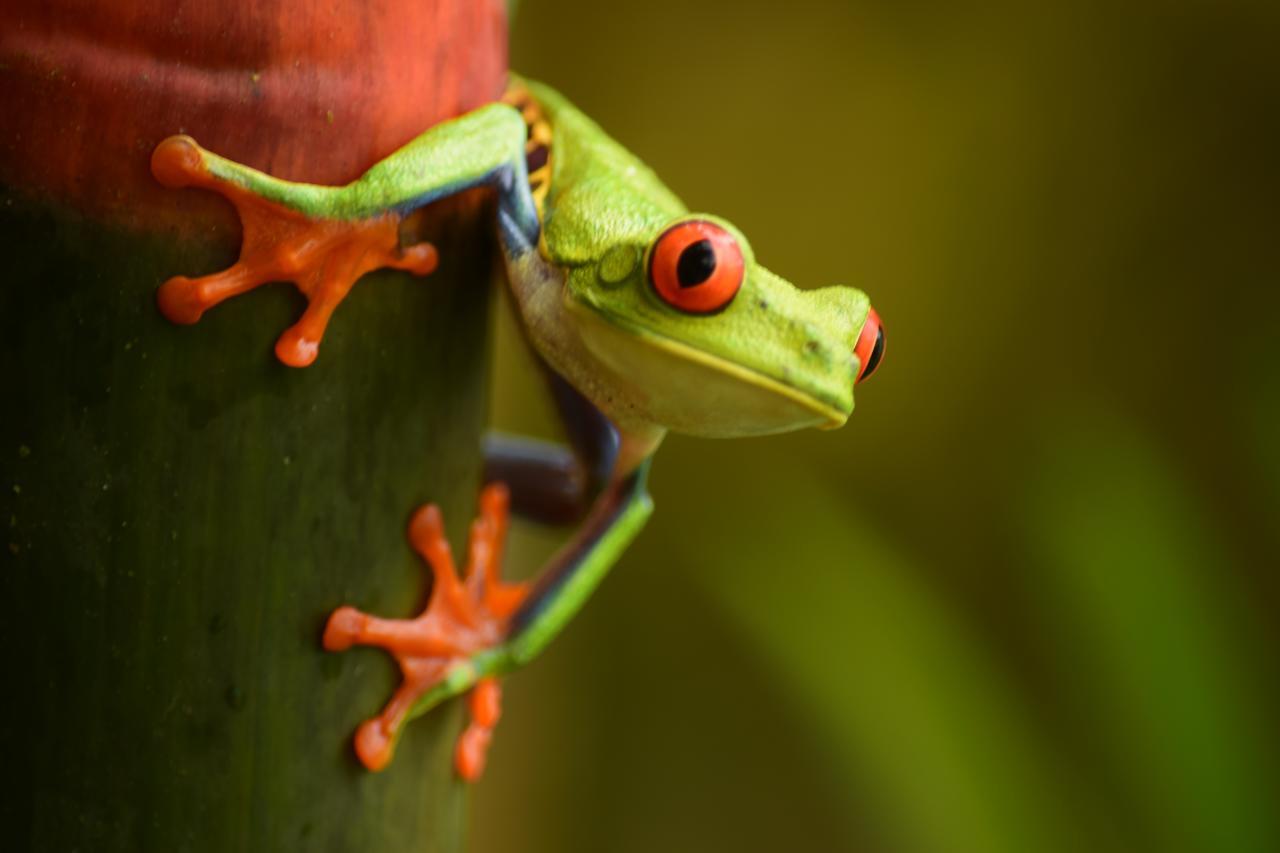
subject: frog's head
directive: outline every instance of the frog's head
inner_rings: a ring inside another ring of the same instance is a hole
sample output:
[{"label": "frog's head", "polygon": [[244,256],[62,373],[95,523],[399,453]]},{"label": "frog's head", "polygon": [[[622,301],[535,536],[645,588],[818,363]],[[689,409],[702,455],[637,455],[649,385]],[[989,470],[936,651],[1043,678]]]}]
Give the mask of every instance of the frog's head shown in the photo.
[{"label": "frog's head", "polygon": [[620,241],[591,263],[570,270],[565,302],[587,349],[619,381],[641,417],[679,432],[716,437],[768,434],[812,426],[831,428],[843,425],[854,407],[853,386],[876,370],[884,345],[883,330],[864,293],[846,286],[803,291],[757,264],[747,240],[728,222],[706,215],[683,216],[655,230],[647,242]]}]

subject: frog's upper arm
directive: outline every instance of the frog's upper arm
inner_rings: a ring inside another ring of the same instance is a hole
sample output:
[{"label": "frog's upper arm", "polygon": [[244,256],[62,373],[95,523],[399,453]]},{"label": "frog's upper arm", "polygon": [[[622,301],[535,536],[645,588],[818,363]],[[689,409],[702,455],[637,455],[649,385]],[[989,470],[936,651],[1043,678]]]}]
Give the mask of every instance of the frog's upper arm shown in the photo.
[{"label": "frog's upper arm", "polygon": [[352,185],[351,204],[357,217],[391,209],[405,210],[416,208],[487,180],[497,170],[509,168],[511,181],[519,185],[525,181],[524,147],[526,127],[518,111],[504,104],[494,103],[429,129],[389,157],[374,166]]}]

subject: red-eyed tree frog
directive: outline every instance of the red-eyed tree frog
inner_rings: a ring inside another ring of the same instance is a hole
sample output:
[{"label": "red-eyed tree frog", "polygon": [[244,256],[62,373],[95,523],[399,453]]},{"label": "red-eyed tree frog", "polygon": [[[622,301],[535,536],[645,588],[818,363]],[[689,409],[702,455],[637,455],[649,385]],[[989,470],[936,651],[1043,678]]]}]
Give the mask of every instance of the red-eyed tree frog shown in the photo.
[{"label": "red-eyed tree frog", "polygon": [[[356,755],[372,771],[387,765],[404,722],[451,697],[469,693],[470,723],[459,738],[454,760],[461,776],[472,780],[480,774],[501,701],[497,679],[534,658],[576,613],[652,513],[645,482],[651,458],[668,430],[706,437],[748,436],[844,424],[854,407],[853,385],[875,371],[884,350],[884,330],[863,292],[844,286],[802,291],[758,264],[746,239],[734,226],[715,216],[689,212],[649,169],[553,90],[513,76],[504,99],[430,129],[344,187],[326,187],[281,181],[203,150],[189,136],[168,137],[152,154],[152,173],[169,188],[193,186],[220,192],[236,205],[245,229],[239,262],[224,272],[199,278],[172,277],[158,289],[159,310],[174,323],[195,323],[207,308],[270,281],[293,281],[310,301],[303,315],[276,343],[278,358],[299,368],[315,360],[329,317],[362,274],[384,266],[427,274],[436,266],[436,248],[424,242],[402,248],[398,228],[403,217],[430,203],[482,185],[497,193],[496,222],[508,280],[528,341],[547,369],[552,394],[565,426],[567,448],[497,435],[486,442],[486,480],[463,574],[457,573],[436,507],[425,506],[412,515],[408,538],[435,573],[429,605],[413,619],[382,619],[345,606],[331,614],[322,640],[332,652],[358,644],[384,647],[400,663],[404,681],[381,713],[358,727]],[[509,505],[518,513],[539,520],[580,525],[569,541],[530,584],[504,584],[497,577]]]}]

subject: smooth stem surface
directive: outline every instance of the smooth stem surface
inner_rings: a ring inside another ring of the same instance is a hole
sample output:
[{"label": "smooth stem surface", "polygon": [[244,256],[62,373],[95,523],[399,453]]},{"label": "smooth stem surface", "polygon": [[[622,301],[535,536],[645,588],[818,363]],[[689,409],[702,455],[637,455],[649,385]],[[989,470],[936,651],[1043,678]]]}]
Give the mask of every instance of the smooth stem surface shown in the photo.
[{"label": "smooth stem surface", "polygon": [[7,669],[0,733],[6,767],[0,826],[15,850],[340,850],[380,851],[457,850],[462,844],[465,792],[452,775],[451,751],[463,720],[452,703],[409,728],[393,766],[376,775],[357,766],[350,736],[395,683],[392,662],[374,649],[333,656],[320,649],[320,633],[329,611],[347,601],[388,615],[416,611],[427,580],[404,539],[405,519],[421,501],[441,502],[455,542],[461,541],[479,483],[479,435],[484,422],[489,248],[475,219],[429,235],[449,250],[450,264],[426,279],[385,271],[364,278],[337,314],[317,364],[300,370],[282,366],[271,353],[274,337],[300,312],[302,300],[283,284],[221,304],[193,327],[172,326],[155,310],[154,290],[169,274],[212,272],[234,260],[234,246],[115,231],[5,194],[0,197],[0,251],[6,262],[0,312],[4,399],[0,428],[0,507],[6,538],[0,553],[0,633]]}]

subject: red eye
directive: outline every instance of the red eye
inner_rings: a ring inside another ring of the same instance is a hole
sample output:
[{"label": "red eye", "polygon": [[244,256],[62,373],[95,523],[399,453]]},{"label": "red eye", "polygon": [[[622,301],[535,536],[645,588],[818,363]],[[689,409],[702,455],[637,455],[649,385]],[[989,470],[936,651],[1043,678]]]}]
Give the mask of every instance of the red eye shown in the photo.
[{"label": "red eye", "polygon": [[684,312],[702,314],[719,311],[730,303],[740,288],[744,274],[744,259],[737,241],[723,228],[707,221],[684,221],[670,228],[659,237],[653,249],[649,270],[650,279],[658,295],[667,303]]},{"label": "red eye", "polygon": [[883,326],[875,309],[869,309],[867,316],[855,347],[855,356],[859,359],[860,371],[855,384],[869,377],[879,365],[883,355],[885,345]]}]

